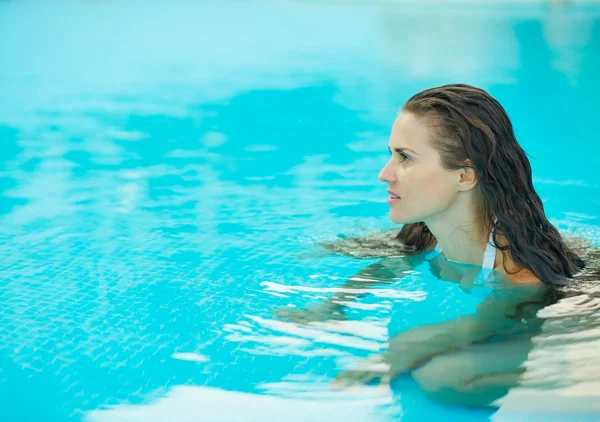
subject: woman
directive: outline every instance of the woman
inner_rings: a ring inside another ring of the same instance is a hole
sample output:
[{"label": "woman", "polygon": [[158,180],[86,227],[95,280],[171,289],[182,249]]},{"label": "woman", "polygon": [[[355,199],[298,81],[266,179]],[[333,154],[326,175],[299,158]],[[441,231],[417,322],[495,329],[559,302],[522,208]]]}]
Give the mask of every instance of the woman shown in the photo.
[{"label": "woman", "polygon": [[405,105],[394,125],[390,141],[391,159],[379,175],[380,180],[388,184],[390,196],[390,216],[393,222],[407,224],[399,235],[406,247],[417,253],[437,246],[448,259],[470,264],[480,265],[487,244],[496,250],[492,267],[514,282],[562,284],[583,267],[583,262],[566,247],[558,231],[547,221],[541,200],[533,188],[531,168],[525,153],[516,141],[509,118],[500,104],[483,90],[464,85],[450,85],[424,91],[411,98]]},{"label": "woman", "polygon": [[[503,107],[485,91],[468,85],[447,85],[422,91],[408,100],[394,123],[389,143],[391,158],[378,176],[388,187],[391,221],[404,225],[397,237],[397,250],[406,258],[385,260],[366,269],[348,282],[328,301],[306,311],[278,310],[279,315],[297,321],[306,321],[343,318],[343,302],[359,294],[357,290],[372,283],[397,279],[406,270],[426,261],[440,278],[458,282],[466,288],[487,283],[495,287],[478,306],[476,312],[438,323],[407,329],[390,339],[389,350],[338,376],[340,382],[368,382],[374,379],[390,378],[412,369],[414,378],[425,390],[443,400],[473,404],[488,404],[500,397],[516,382],[521,371],[519,367],[530,348],[532,336],[539,324],[535,317],[536,311],[556,299],[550,286],[564,284],[584,267],[583,261],[566,246],[558,231],[546,218],[541,200],[533,188],[531,168],[525,153],[516,141],[511,123]],[[492,354],[503,353],[503,359],[491,365]]]}]

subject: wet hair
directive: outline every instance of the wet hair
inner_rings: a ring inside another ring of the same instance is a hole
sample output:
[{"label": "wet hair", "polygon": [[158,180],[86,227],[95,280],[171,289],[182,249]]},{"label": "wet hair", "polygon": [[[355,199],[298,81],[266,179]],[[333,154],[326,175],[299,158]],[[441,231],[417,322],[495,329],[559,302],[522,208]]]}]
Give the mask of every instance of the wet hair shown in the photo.
[{"label": "wet hair", "polygon": [[[523,268],[529,269],[547,284],[563,284],[585,266],[584,261],[566,245],[557,229],[546,218],[542,202],[533,186],[531,166],[525,152],[516,140],[511,122],[504,108],[484,90],[467,85],[456,84],[431,88],[418,93],[407,101],[401,110],[418,116],[431,127],[431,145],[440,153],[443,167],[452,170],[468,167],[475,169],[478,180],[476,187],[481,193],[486,224],[492,232],[493,244],[519,266],[513,273]],[[397,237],[406,255],[420,253],[432,245],[436,239],[423,222],[404,225]],[[509,243],[501,245],[498,240],[501,234]]]}]

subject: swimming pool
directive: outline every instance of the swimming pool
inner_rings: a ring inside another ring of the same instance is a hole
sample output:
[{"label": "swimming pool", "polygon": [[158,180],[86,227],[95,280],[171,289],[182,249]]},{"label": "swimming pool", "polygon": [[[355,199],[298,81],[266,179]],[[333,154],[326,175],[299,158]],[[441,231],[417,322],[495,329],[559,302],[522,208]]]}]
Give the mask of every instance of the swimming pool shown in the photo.
[{"label": "swimming pool", "polygon": [[[385,189],[375,178],[387,158],[387,137],[397,109],[413,93],[428,86],[462,81],[488,89],[509,111],[519,140],[531,157],[536,186],[551,220],[562,230],[600,244],[598,155],[596,116],[600,68],[600,7],[580,5],[558,8],[539,5],[492,7],[448,6],[442,9],[380,2],[367,6],[352,2],[213,2],[156,6],[133,1],[88,3],[8,1],[0,3],[0,186],[3,192],[0,201],[0,418],[6,421],[84,421],[379,420],[532,420],[596,420],[598,416],[597,351],[600,318],[592,305],[568,301],[548,313],[547,336],[539,338],[539,353],[531,358],[529,388],[511,398],[500,411],[441,405],[424,396],[407,376],[388,389],[368,388],[340,392],[331,388],[330,381],[341,368],[384,347],[393,306],[401,300],[420,300],[435,290],[436,280],[417,273],[421,288],[411,292],[399,285],[375,287],[375,295],[355,303],[347,322],[300,326],[272,317],[278,306],[312,304],[373,261],[323,254],[316,242],[389,228]],[[424,300],[405,318],[417,325],[438,308]]]}]

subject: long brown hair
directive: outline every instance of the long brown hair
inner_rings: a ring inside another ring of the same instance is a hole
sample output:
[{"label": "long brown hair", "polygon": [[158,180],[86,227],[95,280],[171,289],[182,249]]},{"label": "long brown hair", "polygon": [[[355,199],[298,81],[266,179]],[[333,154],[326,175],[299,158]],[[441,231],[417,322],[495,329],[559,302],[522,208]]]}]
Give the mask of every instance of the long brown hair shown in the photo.
[{"label": "long brown hair", "polygon": [[[432,145],[440,153],[443,167],[451,170],[469,167],[474,169],[478,178],[477,188],[481,190],[486,221],[492,232],[495,246],[522,268],[528,268],[547,284],[562,284],[585,266],[584,262],[566,246],[558,231],[546,218],[541,200],[533,187],[531,166],[525,152],[516,140],[511,122],[504,108],[484,90],[467,85],[456,84],[431,88],[418,93],[404,103],[403,110],[423,118],[432,128]],[[404,252],[409,254],[422,252],[434,242],[435,238],[424,223],[406,224],[399,233],[397,239],[402,243]],[[509,243],[502,245],[497,240],[501,233]]]}]

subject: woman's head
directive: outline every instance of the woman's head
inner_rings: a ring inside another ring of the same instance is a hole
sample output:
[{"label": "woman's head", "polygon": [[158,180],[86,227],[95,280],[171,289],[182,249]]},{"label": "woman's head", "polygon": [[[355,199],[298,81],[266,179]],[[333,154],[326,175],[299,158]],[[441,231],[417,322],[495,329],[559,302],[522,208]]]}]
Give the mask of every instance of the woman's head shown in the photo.
[{"label": "woman's head", "polygon": [[[477,190],[477,176],[475,170],[467,163],[468,157],[452,158],[452,163],[446,163],[436,139],[437,135],[432,122],[440,119],[428,116],[422,116],[404,109],[394,123],[389,143],[391,158],[379,175],[379,179],[388,184],[390,194],[399,198],[390,200],[390,217],[395,223],[402,224],[413,223],[422,221],[431,224],[435,221],[452,219],[452,214],[461,213],[468,209],[470,215],[473,208],[480,208],[481,196]],[[454,165],[456,161],[463,165]]]},{"label": "woman's head", "polygon": [[[420,240],[421,244],[415,244],[416,253],[427,245],[416,232],[432,237],[423,223],[451,210],[461,201],[469,201],[469,206],[476,207],[493,232],[496,247],[509,254],[514,262],[530,269],[544,281],[553,282],[569,277],[584,264],[565,247],[558,231],[547,221],[542,203],[533,186],[531,167],[525,153],[516,140],[511,123],[503,107],[485,91],[468,85],[448,85],[421,91],[407,101],[393,127],[390,145],[393,156],[379,176],[400,199],[391,204],[391,217],[393,221],[406,224],[402,237]],[[507,239],[509,245],[500,245],[497,240],[500,233]]]}]

